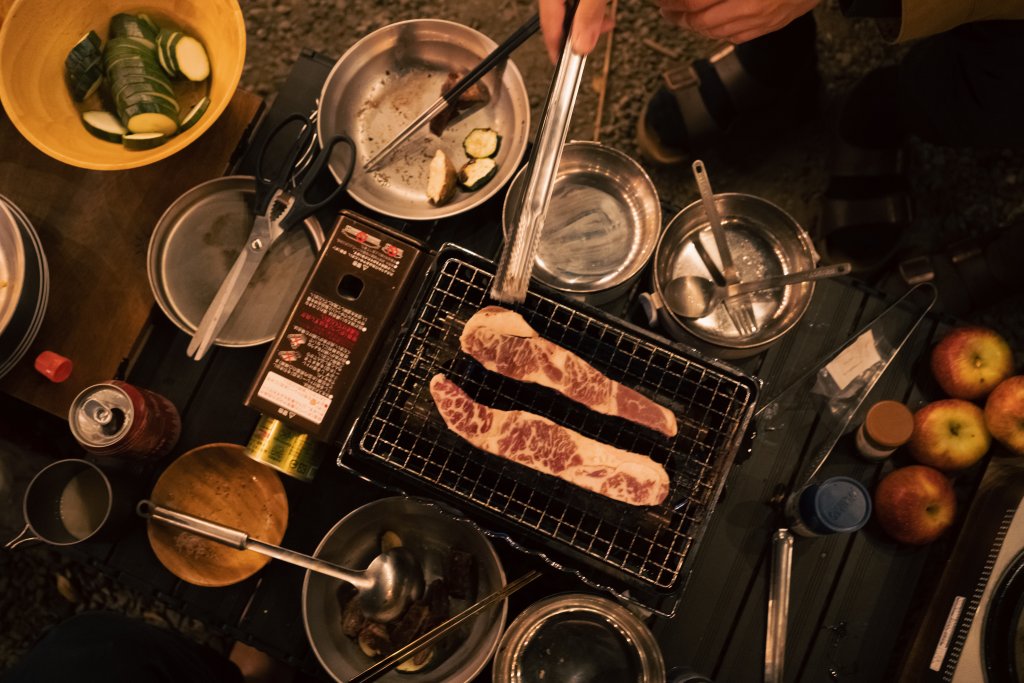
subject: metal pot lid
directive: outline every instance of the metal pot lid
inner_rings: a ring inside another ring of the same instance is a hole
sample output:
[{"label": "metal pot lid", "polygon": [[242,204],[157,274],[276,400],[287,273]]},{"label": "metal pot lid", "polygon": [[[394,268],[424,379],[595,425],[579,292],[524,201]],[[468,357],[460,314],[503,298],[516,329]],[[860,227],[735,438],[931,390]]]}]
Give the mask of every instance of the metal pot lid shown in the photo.
[{"label": "metal pot lid", "polygon": [[573,681],[579,683],[614,681],[621,683],[660,683],[665,680],[664,662],[659,648],[649,629],[629,610],[608,598],[587,594],[563,594],[553,596],[532,605],[522,612],[508,629],[498,649],[493,668],[493,683],[545,683],[549,681]]},{"label": "metal pot lid", "polygon": [[[149,245],[147,266],[150,285],[157,303],[172,322],[187,334],[193,334],[249,235],[254,217],[251,208],[254,192],[254,179],[250,176],[228,176],[202,183],[183,194],[165,212],[156,225]],[[214,342],[217,346],[234,347],[253,346],[271,341],[285,322],[292,305],[316,259],[325,239],[320,224],[314,216],[305,221],[305,230],[292,230],[278,239],[260,265],[227,322]]]},{"label": "metal pot lid", "polygon": [[[448,72],[468,72],[497,46],[495,42],[475,29],[452,22],[434,19],[415,19],[385,26],[359,40],[336,62],[322,89],[318,114],[318,135],[324,141],[337,134],[347,134],[356,143],[357,165],[346,190],[360,204],[386,215],[409,220],[432,220],[456,215],[476,207],[499,191],[513,176],[526,149],[530,128],[530,104],[523,78],[511,58],[481,80],[491,93],[489,102],[452,121],[438,138],[425,127],[397,150],[383,167],[369,174],[361,171],[363,164],[439,97]],[[499,170],[483,188],[473,192],[458,190],[448,203],[435,207],[428,202],[426,192],[429,164],[437,149],[443,149],[457,169],[468,160],[461,144],[467,135],[476,127],[491,127],[503,137],[495,159]],[[338,150],[329,167],[337,180],[348,165],[348,150]]]}]

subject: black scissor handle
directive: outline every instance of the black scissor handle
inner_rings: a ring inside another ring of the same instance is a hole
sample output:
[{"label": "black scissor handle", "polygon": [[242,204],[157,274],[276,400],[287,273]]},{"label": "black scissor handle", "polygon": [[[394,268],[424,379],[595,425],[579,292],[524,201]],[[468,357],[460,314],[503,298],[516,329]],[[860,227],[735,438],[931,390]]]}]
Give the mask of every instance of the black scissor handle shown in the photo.
[{"label": "black scissor handle", "polygon": [[[287,117],[278,124],[267,137],[257,156],[256,163],[256,198],[255,215],[261,215],[266,212],[272,198],[278,190],[286,189],[299,158],[310,144],[315,133],[315,129],[308,116],[296,113]],[[288,127],[300,121],[302,126],[281,161],[269,172],[264,166],[267,152],[274,142]]]},{"label": "black scissor handle", "polygon": [[[345,189],[351,177],[355,165],[356,155],[355,144],[347,135],[335,135],[318,152],[292,193],[293,201],[286,216],[281,219],[282,228],[289,228],[338,198]],[[309,192],[330,162],[335,148],[340,142],[345,144],[351,149],[351,157],[342,179],[338,185],[323,198],[313,201],[309,196]]]}]

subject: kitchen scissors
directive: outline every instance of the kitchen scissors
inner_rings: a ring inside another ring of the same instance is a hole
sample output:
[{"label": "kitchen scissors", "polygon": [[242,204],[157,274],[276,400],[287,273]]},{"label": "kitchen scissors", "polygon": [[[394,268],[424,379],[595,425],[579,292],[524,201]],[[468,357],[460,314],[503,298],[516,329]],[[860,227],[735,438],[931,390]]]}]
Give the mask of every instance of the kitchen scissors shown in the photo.
[{"label": "kitchen scissors", "polygon": [[[335,135],[314,154],[316,143],[315,126],[308,115],[292,114],[279,123],[268,136],[257,156],[255,180],[256,184],[253,226],[244,246],[211,302],[197,328],[187,349],[187,355],[197,361],[204,356],[229,318],[261,262],[274,243],[287,231],[341,195],[350,179],[355,161],[355,145],[348,136]],[[341,182],[324,197],[314,202],[309,192],[327,166],[335,148],[340,142],[349,145],[353,157]],[[278,165],[266,169],[267,151],[279,137],[297,124],[300,129]]]}]

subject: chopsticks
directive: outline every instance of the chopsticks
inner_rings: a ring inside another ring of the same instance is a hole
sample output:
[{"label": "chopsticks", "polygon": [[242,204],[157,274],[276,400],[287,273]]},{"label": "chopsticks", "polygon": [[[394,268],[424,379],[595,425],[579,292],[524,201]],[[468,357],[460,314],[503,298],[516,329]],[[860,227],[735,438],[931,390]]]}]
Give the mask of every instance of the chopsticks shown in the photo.
[{"label": "chopsticks", "polygon": [[540,576],[539,572],[531,570],[498,591],[494,592],[420,636],[403,647],[379,661],[354,678],[348,683],[371,683],[412,655],[434,642],[460,624],[493,605],[499,602]]},{"label": "chopsticks", "polygon": [[363,165],[363,171],[368,172],[375,169],[414,133],[448,106],[456,101],[458,97],[505,59],[528,38],[537,32],[540,27],[539,15],[535,14],[492,51],[475,67],[458,81],[451,89],[446,92],[426,110],[415,119],[373,157]]}]

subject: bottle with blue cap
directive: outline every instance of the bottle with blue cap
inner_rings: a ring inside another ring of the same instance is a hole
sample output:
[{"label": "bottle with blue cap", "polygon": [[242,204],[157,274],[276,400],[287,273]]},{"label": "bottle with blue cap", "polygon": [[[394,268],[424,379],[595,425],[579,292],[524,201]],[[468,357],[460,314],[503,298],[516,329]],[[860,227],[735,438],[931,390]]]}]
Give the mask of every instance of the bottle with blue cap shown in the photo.
[{"label": "bottle with blue cap", "polygon": [[813,482],[788,497],[785,506],[785,514],[793,532],[806,537],[815,537],[838,533],[850,533],[861,529],[869,519],[872,508],[871,498],[866,488],[858,481],[849,477],[837,476],[818,482]]}]

